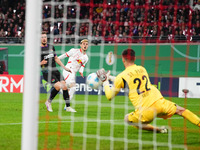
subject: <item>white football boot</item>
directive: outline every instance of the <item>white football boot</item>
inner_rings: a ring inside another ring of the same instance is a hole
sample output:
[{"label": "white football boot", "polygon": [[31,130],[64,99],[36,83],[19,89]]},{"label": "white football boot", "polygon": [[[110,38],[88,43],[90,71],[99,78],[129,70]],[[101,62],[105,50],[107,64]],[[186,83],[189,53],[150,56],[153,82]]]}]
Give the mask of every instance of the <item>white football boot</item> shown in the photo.
[{"label": "white football boot", "polygon": [[49,112],[53,112],[53,110],[50,102],[46,101],[45,104],[47,108],[47,109]]},{"label": "white football boot", "polygon": [[69,112],[76,112],[76,110],[70,107],[66,107],[66,111]]}]

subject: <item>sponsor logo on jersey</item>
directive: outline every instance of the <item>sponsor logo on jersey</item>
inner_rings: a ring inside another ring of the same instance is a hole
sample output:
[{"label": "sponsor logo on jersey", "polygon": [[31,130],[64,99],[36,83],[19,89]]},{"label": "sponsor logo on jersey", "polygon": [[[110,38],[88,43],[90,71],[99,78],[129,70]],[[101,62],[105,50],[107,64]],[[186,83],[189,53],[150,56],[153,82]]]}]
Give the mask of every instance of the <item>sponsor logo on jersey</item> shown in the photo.
[{"label": "sponsor logo on jersey", "polygon": [[79,59],[78,58],[77,62],[82,65],[82,61]]},{"label": "sponsor logo on jersey", "polygon": [[55,81],[55,79],[52,79],[51,82],[54,83]]},{"label": "sponsor logo on jersey", "polygon": [[54,54],[48,54],[50,55],[46,55],[45,54],[44,59],[48,59],[54,57]]}]

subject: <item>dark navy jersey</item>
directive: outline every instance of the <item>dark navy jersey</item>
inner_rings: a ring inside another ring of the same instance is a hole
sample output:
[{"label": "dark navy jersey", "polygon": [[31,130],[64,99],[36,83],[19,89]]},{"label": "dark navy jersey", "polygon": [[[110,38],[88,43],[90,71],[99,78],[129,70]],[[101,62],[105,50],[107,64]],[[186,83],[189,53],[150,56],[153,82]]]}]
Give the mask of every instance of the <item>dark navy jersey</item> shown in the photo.
[{"label": "dark navy jersey", "polygon": [[54,46],[52,46],[48,44],[47,45],[46,47],[41,47],[41,62],[44,58],[47,62],[48,63],[41,66],[42,70],[47,70],[47,66],[49,69],[49,67],[53,70],[58,70],[56,69],[56,65],[55,58],[53,57],[57,56],[55,52],[55,50]]}]

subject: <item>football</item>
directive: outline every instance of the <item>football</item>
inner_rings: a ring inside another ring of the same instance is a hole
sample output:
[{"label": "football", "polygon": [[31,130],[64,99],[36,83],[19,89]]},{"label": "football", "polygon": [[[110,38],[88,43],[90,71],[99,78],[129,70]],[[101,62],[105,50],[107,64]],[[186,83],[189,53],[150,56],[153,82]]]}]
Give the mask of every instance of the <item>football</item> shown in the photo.
[{"label": "football", "polygon": [[102,82],[100,81],[96,74],[97,73],[93,73],[89,74],[86,80],[86,83],[93,89],[98,89]]}]

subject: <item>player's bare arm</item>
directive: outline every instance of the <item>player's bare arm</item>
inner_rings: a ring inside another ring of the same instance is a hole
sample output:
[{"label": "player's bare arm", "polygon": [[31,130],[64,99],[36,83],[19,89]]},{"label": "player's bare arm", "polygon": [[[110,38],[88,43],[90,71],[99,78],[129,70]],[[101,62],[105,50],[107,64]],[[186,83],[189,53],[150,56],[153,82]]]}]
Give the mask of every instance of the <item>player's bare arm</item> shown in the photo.
[{"label": "player's bare arm", "polygon": [[59,58],[56,56],[54,58],[57,64],[59,65],[64,69],[69,72],[70,72],[72,71],[68,68],[66,68]]},{"label": "player's bare arm", "polygon": [[82,72],[81,72],[78,73],[80,74],[83,79],[84,77]]}]

